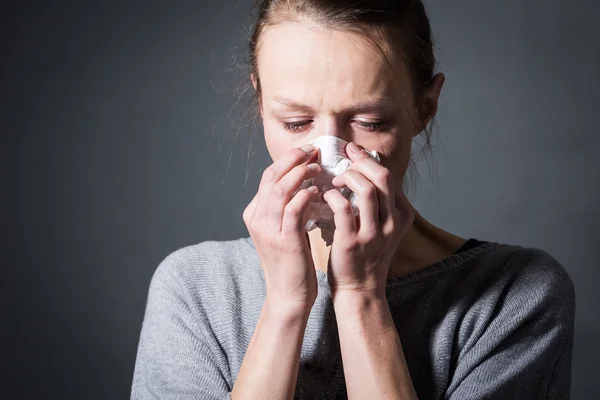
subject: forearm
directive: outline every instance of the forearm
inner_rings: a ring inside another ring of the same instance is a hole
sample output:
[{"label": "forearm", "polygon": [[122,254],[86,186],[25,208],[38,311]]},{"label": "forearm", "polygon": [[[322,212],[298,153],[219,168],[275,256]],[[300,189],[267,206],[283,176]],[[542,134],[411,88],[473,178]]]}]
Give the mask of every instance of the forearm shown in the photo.
[{"label": "forearm", "polygon": [[380,399],[417,399],[416,394],[413,387],[405,360],[400,340],[391,315],[386,298],[375,298],[351,293],[343,293],[334,295],[334,306],[338,327],[346,385],[349,399],[375,398]]},{"label": "forearm", "polygon": [[272,299],[267,296],[244,358],[240,371],[231,394],[232,400],[242,399],[246,400],[261,399],[275,400],[292,399],[294,395],[298,372],[301,347],[308,318],[310,311],[310,307],[289,304]]}]

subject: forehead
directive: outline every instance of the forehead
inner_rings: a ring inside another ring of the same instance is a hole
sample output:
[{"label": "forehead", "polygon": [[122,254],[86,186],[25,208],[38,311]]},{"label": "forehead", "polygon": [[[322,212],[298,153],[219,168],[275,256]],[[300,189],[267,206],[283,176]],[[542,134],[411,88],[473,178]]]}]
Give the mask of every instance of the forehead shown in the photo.
[{"label": "forehead", "polygon": [[407,70],[401,65],[394,65],[395,74],[382,54],[365,38],[356,33],[333,29],[309,23],[285,23],[267,27],[261,36],[258,49],[257,60],[263,98],[276,96],[293,97],[311,105],[322,105],[326,103],[334,107],[359,99],[383,97],[395,98],[410,87]]}]

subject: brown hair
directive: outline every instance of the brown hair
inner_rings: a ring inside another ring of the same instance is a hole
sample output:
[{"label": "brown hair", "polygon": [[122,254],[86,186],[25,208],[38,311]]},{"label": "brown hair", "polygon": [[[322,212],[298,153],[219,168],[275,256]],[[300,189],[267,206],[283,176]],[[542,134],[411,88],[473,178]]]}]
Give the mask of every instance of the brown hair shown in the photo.
[{"label": "brown hair", "polygon": [[[258,15],[249,40],[249,71],[256,79],[257,87],[248,110],[243,114],[249,115],[260,107],[261,95],[260,79],[257,68],[257,56],[260,38],[265,28],[284,22],[308,20],[333,28],[357,33],[369,41],[386,59],[393,71],[394,60],[402,56],[412,77],[412,88],[418,110],[423,99],[421,94],[433,78],[436,61],[434,54],[430,23],[423,4],[420,0],[258,0]],[[425,143],[420,150],[431,150],[431,125],[425,128]],[[250,85],[248,74],[245,81]],[[411,159],[411,163],[414,168],[415,160]]]}]

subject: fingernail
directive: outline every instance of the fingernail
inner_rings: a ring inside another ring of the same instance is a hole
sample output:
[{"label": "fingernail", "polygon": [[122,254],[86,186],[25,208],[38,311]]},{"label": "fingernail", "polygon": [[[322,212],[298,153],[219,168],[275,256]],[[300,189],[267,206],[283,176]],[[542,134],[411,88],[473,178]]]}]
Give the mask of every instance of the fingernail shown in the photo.
[{"label": "fingernail", "polygon": [[354,142],[350,142],[350,143],[348,146],[350,151],[354,154],[358,155],[362,149],[356,144]]},{"label": "fingernail", "polygon": [[309,153],[313,152],[315,148],[314,145],[310,144],[306,144],[300,147],[304,152]]},{"label": "fingernail", "polygon": [[316,186],[312,186],[308,188],[308,190],[314,193],[317,193],[318,192],[318,188]]},{"label": "fingernail", "polygon": [[318,170],[320,168],[318,164],[314,163],[312,163],[307,165],[307,168],[311,170]]}]

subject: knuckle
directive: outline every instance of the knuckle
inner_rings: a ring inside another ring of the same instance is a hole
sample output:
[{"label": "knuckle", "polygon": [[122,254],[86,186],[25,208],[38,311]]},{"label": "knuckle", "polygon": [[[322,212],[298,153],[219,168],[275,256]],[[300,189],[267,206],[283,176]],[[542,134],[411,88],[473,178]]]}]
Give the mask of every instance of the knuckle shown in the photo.
[{"label": "knuckle", "polygon": [[288,204],[285,208],[285,214],[290,216],[292,217],[296,217],[300,215],[301,209],[300,207],[294,204]]},{"label": "knuckle", "polygon": [[268,167],[263,171],[262,178],[265,182],[269,182],[273,180],[275,177],[276,173],[272,165],[271,167]]},{"label": "knuckle", "polygon": [[310,168],[307,166],[311,164],[305,164],[307,165],[302,165],[302,173],[305,175],[316,173],[320,170],[318,169],[315,170]]},{"label": "knuckle", "polygon": [[299,148],[294,148],[291,153],[293,158],[297,161],[299,161],[304,159],[309,155],[301,149]]},{"label": "knuckle", "polygon": [[412,223],[412,222],[414,218],[414,213],[407,207],[403,207],[399,209],[398,208],[397,214],[398,212],[399,217]]},{"label": "knuckle", "polygon": [[385,184],[389,183],[391,179],[391,173],[388,169],[382,168],[376,173],[375,178],[379,183]]},{"label": "knuckle", "polygon": [[308,198],[312,197],[313,194],[317,194],[314,192],[313,192],[307,188],[303,188],[305,189],[301,190],[302,196],[306,197],[304,198]]},{"label": "knuckle", "polygon": [[340,243],[344,249],[350,252],[355,253],[359,253],[361,250],[361,244],[358,235],[357,237],[351,238],[344,237],[344,238],[340,240]]},{"label": "knuckle", "polygon": [[299,190],[295,195],[293,201],[293,202],[288,203],[288,206],[291,206],[293,204],[302,204],[306,199],[309,193],[307,189],[302,189],[304,190]]},{"label": "knuckle", "polygon": [[342,212],[348,213],[352,211],[351,203],[347,200],[343,200],[345,201],[341,201],[340,208]]},{"label": "knuckle", "polygon": [[272,196],[276,198],[285,198],[287,193],[287,191],[283,188],[281,184],[274,184],[272,188]]},{"label": "knuckle", "polygon": [[252,218],[251,218],[252,216],[250,212],[249,207],[246,207],[242,214],[242,218],[243,220],[246,224],[247,225],[249,224]]},{"label": "knuckle", "polygon": [[253,215],[256,208],[256,203],[249,203],[245,208],[242,214],[242,216],[243,220],[247,222],[250,221]]},{"label": "knuckle", "polygon": [[368,199],[374,200],[377,194],[376,189],[374,185],[368,185],[368,186],[362,189],[360,195]]},{"label": "knuckle", "polygon": [[258,241],[262,240],[261,237],[260,230],[256,229],[256,227],[253,223],[249,223],[247,227],[249,232],[253,237],[254,239]]},{"label": "knuckle", "polygon": [[372,157],[365,151],[367,150],[363,150],[359,160],[360,160],[365,163],[370,163],[370,160],[372,160]]},{"label": "knuckle", "polygon": [[289,174],[296,176],[302,176],[306,175],[310,171],[307,166],[308,165],[304,165],[300,164],[302,165],[297,165],[293,167]]}]

